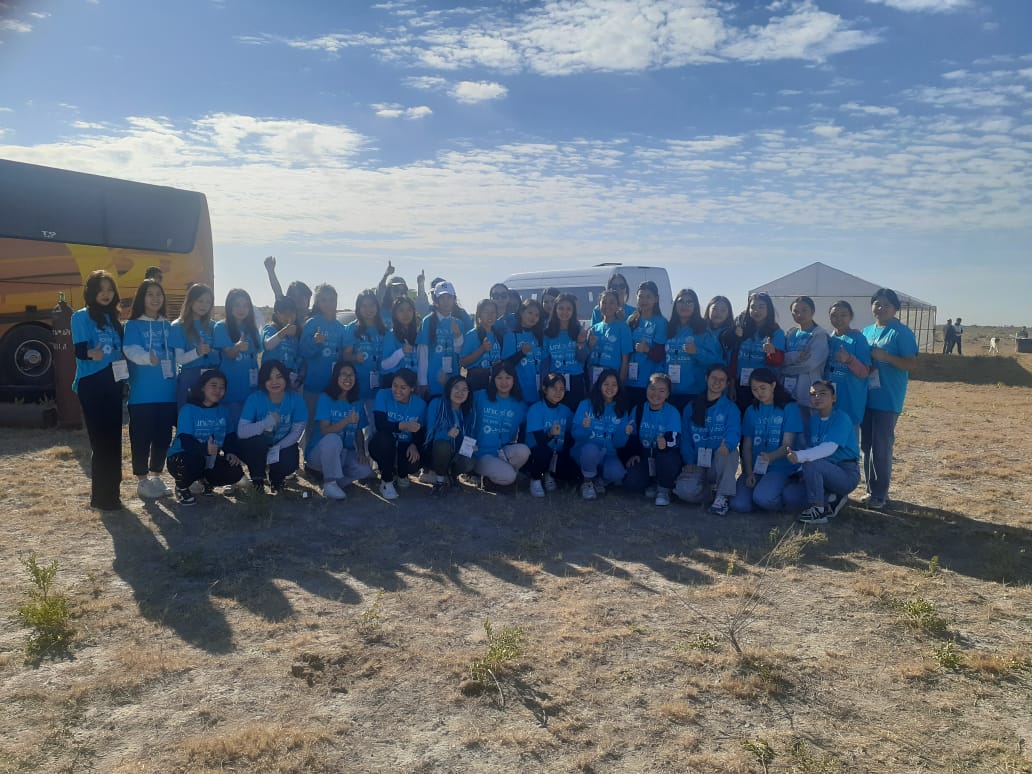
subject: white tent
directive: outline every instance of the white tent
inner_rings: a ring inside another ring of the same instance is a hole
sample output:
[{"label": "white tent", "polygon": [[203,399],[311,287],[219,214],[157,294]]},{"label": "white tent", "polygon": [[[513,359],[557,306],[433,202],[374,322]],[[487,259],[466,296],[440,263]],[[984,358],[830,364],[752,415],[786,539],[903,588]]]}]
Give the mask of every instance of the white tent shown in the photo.
[{"label": "white tent", "polygon": [[[790,310],[791,302],[799,296],[810,296],[816,305],[815,319],[822,327],[829,328],[828,311],[831,305],[840,300],[848,301],[854,310],[853,326],[860,329],[874,322],[869,299],[878,288],[893,286],[875,284],[820,262],[817,262],[753,289],[749,293],[766,292],[771,296],[776,309],[778,322],[786,331],[794,326]],[[898,318],[914,331],[921,351],[934,351],[933,344],[937,307],[892,287],[902,303]]]}]

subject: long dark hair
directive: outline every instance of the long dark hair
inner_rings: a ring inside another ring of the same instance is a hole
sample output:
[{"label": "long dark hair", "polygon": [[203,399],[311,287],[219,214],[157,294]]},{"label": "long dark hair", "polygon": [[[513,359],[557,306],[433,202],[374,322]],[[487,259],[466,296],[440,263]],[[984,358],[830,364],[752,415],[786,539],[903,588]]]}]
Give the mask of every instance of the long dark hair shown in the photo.
[{"label": "long dark hair", "polygon": [[481,312],[488,306],[493,306],[495,310],[497,325],[498,319],[498,304],[489,298],[480,300],[476,307],[475,328],[475,333],[478,339],[478,343],[482,345],[487,336],[488,330],[481,328]]},{"label": "long dark hair", "polygon": [[144,279],[138,287],[134,297],[130,312],[129,319],[133,320],[137,319],[145,314],[145,297],[149,288],[156,287],[161,291],[162,297],[162,304],[158,314],[158,319],[166,317],[166,295],[161,283],[154,279]]},{"label": "long dark hair", "polygon": [[[740,314],[736,322],[736,327],[741,327],[743,331],[743,339],[750,339],[757,335],[764,338],[772,335],[779,327],[775,318],[775,308],[772,300],[766,292],[759,292],[750,296],[746,309]],[[755,299],[764,303],[767,309],[767,316],[762,326],[757,325],[751,316],[749,309]]]},{"label": "long dark hair", "polygon": [[[181,324],[186,341],[196,344],[201,343],[201,339],[193,324],[194,320],[199,320],[201,327],[207,329],[208,333],[212,335],[211,313],[214,302],[214,295],[211,288],[203,284],[194,284],[189,287],[177,321]],[[196,318],[193,313],[192,305],[205,294],[209,295],[211,302],[208,313],[202,318]]]},{"label": "long dark hair", "polygon": [[442,400],[442,405],[447,404],[448,408],[451,409],[451,390],[460,382],[467,382],[467,397],[460,406],[460,413],[467,414],[473,409],[473,391],[469,389],[468,383],[465,377],[458,375],[452,375],[446,382],[443,387]]},{"label": "long dark hair", "polygon": [[341,371],[347,368],[351,369],[354,377],[354,382],[351,388],[342,398],[350,403],[354,403],[359,400],[360,392],[358,381],[357,372],[353,364],[339,360],[334,363],[330,378],[324,391],[330,398],[336,401],[341,399],[341,389],[338,382]]},{"label": "long dark hair", "polygon": [[222,380],[224,387],[228,382],[225,373],[218,369],[197,369],[201,372],[194,384],[190,386],[188,396],[188,402],[203,407],[204,399],[203,390],[207,383],[213,379],[217,378]]},{"label": "long dark hair", "polygon": [[267,394],[266,383],[274,370],[278,371],[286,383],[289,388],[290,381],[289,371],[282,361],[275,359],[263,360],[258,376],[258,386],[261,391]]},{"label": "long dark hair", "polygon": [[[120,298],[115,278],[105,270],[95,270],[89,274],[84,285],[83,295],[86,308],[89,316],[99,329],[110,323],[121,339],[124,335],[123,327],[119,315],[119,308]],[[107,306],[100,306],[97,301],[97,296],[101,290],[101,283],[105,280],[110,282],[114,292],[112,301]]]},{"label": "long dark hair", "polygon": [[560,321],[557,314],[557,307],[560,302],[567,302],[571,304],[573,309],[572,315],[566,329],[568,335],[575,340],[579,337],[581,330],[577,311],[576,296],[569,293],[564,293],[557,296],[545,330],[545,336],[552,338],[557,337],[560,331]]},{"label": "long dark hair", "polygon": [[369,339],[369,326],[358,315],[359,305],[367,299],[371,299],[375,306],[373,317],[373,326],[382,336],[386,330],[382,317],[379,298],[378,300],[375,291],[370,288],[359,293],[355,302],[356,324],[356,338],[365,339]]},{"label": "long dark hair", "polygon": [[506,360],[499,360],[491,367],[491,375],[487,385],[486,391],[488,399],[493,402],[497,400],[497,388],[495,384],[495,379],[499,374],[504,373],[510,375],[513,379],[513,385],[509,397],[513,398],[518,401],[522,401],[523,397],[514,366]]},{"label": "long dark hair", "polygon": [[226,322],[231,341],[236,342],[240,339],[241,327],[231,311],[235,301],[241,297],[247,300],[249,307],[249,311],[243,322],[243,332],[251,336],[254,343],[260,343],[260,337],[257,330],[254,307],[248,292],[239,288],[233,288],[226,295],[225,310]]},{"label": "long dark hair", "polygon": [[677,304],[682,301],[687,301],[693,303],[694,309],[687,322],[687,326],[691,328],[692,332],[696,335],[702,334],[706,328],[706,322],[702,317],[699,300],[695,291],[689,288],[685,288],[680,290],[674,300],[674,304],[668,321],[667,330],[668,339],[672,339],[683,326],[677,308]]},{"label": "long dark hair", "polygon": [[695,397],[692,402],[692,409],[691,420],[693,424],[698,427],[705,427],[707,409],[719,400],[723,395],[710,402],[708,398],[708,378],[714,371],[722,371],[730,384],[731,377],[730,374],[730,369],[722,363],[713,363],[706,370],[707,388]]},{"label": "long dark hair", "polygon": [[[774,385],[773,398],[773,404],[778,408],[783,408],[789,403],[794,402],[793,396],[785,390],[783,386],[778,382],[777,377],[774,371],[766,367],[762,367],[753,370],[750,376],[750,390],[753,381],[758,381]],[[759,410],[760,404],[758,400],[754,397],[751,404]]]},{"label": "long dark hair", "polygon": [[[539,345],[543,344],[544,316],[544,312],[540,302],[533,298],[529,298],[523,301],[519,309],[516,313],[516,325],[514,333],[527,332],[531,333],[535,338]],[[537,309],[538,313],[538,321],[533,327],[529,328],[524,327],[522,316],[524,311],[532,307]]]},{"label": "long dark hair", "polygon": [[[647,280],[640,283],[637,292],[644,290],[651,292],[656,298],[652,310],[652,318],[664,319],[659,302],[659,292],[658,287],[654,281]],[[641,318],[641,310],[636,308],[627,321],[629,326],[633,331],[640,324]]]},{"label": "long dark hair", "polygon": [[606,368],[599,375],[591,389],[589,395],[594,415],[599,418],[603,416],[605,411],[605,401],[601,393],[601,386],[603,381],[611,375],[617,381],[618,391],[614,399],[614,411],[617,417],[622,417],[628,413],[628,409],[626,392],[620,383],[619,374],[615,369]]},{"label": "long dark hair", "polygon": [[[392,330],[395,337],[402,344],[407,343],[414,346],[418,335],[419,325],[419,319],[416,314],[415,303],[406,295],[397,297],[393,300],[391,309],[392,319]],[[397,311],[400,305],[408,304],[412,309],[413,314],[411,319],[407,326],[404,325],[398,320]]]}]

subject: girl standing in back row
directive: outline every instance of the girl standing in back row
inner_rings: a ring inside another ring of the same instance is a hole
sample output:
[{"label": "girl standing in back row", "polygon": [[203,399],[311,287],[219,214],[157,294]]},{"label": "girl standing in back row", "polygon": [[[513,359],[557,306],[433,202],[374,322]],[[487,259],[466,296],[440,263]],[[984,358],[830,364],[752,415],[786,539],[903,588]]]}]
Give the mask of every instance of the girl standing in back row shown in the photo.
[{"label": "girl standing in back row", "polygon": [[258,357],[261,341],[255,318],[255,312],[249,294],[244,290],[238,288],[229,290],[226,298],[225,309],[226,319],[214,324],[214,344],[221,352],[221,368],[227,379],[226,395],[223,404],[228,412],[230,436],[235,436],[237,424],[244,402],[251,393],[258,388]]},{"label": "girl standing in back row", "polygon": [[647,281],[641,283],[637,291],[637,307],[627,320],[632,335],[633,349],[629,362],[626,386],[629,401],[632,406],[638,406],[646,400],[646,391],[651,375],[659,369],[666,358],[667,322],[660,309],[658,288],[655,282]]},{"label": "girl standing in back row", "polygon": [[214,299],[212,289],[202,283],[189,287],[178,319],[170,325],[170,343],[175,353],[175,361],[179,369],[176,396],[177,408],[181,408],[186,403],[190,388],[196,385],[203,370],[218,368],[220,361],[220,353],[214,346],[214,332],[211,314]]}]

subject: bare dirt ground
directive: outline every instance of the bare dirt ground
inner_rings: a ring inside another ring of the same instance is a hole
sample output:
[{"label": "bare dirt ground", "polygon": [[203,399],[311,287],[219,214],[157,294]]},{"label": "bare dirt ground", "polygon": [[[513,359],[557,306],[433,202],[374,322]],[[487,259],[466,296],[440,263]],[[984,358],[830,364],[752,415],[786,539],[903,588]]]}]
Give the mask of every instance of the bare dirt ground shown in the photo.
[{"label": "bare dirt ground", "polygon": [[[884,513],[852,506],[825,529],[797,530],[790,514],[714,517],[679,502],[664,510],[618,492],[589,505],[568,491],[538,502],[525,492],[464,490],[438,503],[417,483],[391,504],[360,488],[344,503],[326,502],[303,481],[273,501],[216,497],[188,510],[166,500],[146,505],[123,488],[127,511],[102,516],[86,508],[88,451],[82,432],[3,430],[0,470],[3,535],[0,558],[0,771],[246,772],[1032,772],[1032,440],[1032,359],[924,356],[898,427],[894,501]],[[27,631],[14,618],[30,587],[22,560],[58,561],[56,589],[70,597],[76,636],[66,656],[26,664]],[[522,646],[499,658],[481,686],[463,678],[512,627],[522,631]]]}]

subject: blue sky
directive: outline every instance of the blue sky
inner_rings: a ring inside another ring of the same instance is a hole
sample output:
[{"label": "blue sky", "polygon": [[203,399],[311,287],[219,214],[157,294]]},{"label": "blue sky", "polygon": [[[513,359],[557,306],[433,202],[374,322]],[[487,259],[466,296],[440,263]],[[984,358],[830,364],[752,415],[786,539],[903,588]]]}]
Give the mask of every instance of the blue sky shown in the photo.
[{"label": "blue sky", "polygon": [[61,2],[0,2],[0,157],[200,190],[208,195],[215,239],[217,293],[242,284],[261,302],[272,300],[260,266],[263,255],[276,254],[282,279],[334,283],[346,301],[378,280],[389,256],[412,284],[418,270],[452,279],[468,308],[508,273],[614,261],[666,266],[676,287],[693,286],[703,298],[725,293],[740,308],[748,289],[818,260],[935,303],[942,319],[961,315],[970,323],[1032,323],[1027,297],[1032,284],[1032,1],[1016,0],[779,0],[758,3],[709,0],[597,0],[452,4],[402,0],[373,4],[338,2],[65,0]]}]

